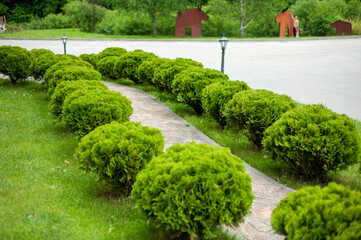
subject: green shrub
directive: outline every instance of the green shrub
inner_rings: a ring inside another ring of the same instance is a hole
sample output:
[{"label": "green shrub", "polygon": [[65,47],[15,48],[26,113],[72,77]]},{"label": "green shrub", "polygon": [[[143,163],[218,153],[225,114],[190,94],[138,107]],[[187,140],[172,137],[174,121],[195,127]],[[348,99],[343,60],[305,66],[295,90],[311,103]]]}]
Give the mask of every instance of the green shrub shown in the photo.
[{"label": "green shrub", "polygon": [[243,161],[232,155],[229,149],[205,144],[198,144],[193,142],[183,145],[177,144],[167,149],[166,153],[155,158],[138,174],[137,179],[133,187],[132,196],[135,200],[139,211],[149,220],[155,221],[158,225],[164,229],[187,233],[193,237],[209,238],[213,237],[213,231],[218,225],[232,224],[237,225],[250,211],[253,198],[250,178],[245,172]]},{"label": "green shrub", "polygon": [[361,193],[357,191],[353,191],[346,187],[332,183],[331,182],[329,185],[323,188],[316,186],[303,188],[295,192],[289,193],[287,197],[281,201],[277,207],[273,210],[271,222],[273,227],[278,233],[286,235],[288,239],[337,239],[341,240],[361,239]]},{"label": "green shrub", "polygon": [[157,156],[163,153],[164,143],[164,138],[160,130],[143,126],[139,123],[131,122],[127,122],[123,124],[117,122],[113,122],[97,128],[82,138],[76,150],[75,156],[78,160],[81,168],[87,171],[95,172],[100,178],[105,180],[120,189],[125,195],[129,195],[137,175],[153,157]]},{"label": "green shrub", "polygon": [[115,62],[114,69],[115,73],[118,78],[128,78],[137,83],[140,81],[136,78],[135,74],[139,66],[142,62],[156,57],[157,56],[152,53],[145,52],[141,50],[134,50],[136,51],[129,52],[123,55]]},{"label": "green shrub", "polygon": [[[96,32],[99,33],[111,35],[150,35],[152,27],[152,22],[147,13],[143,11],[134,11],[118,10],[113,11],[107,11],[101,22],[96,25]],[[158,24],[158,20],[159,16],[157,18],[157,26]]]},{"label": "green shrub", "polygon": [[50,111],[56,116],[58,117],[58,120],[61,120],[61,116],[63,107],[64,99],[69,95],[75,91],[78,90],[84,90],[89,89],[87,90],[98,89],[108,91],[108,87],[99,81],[83,80],[80,80],[76,81],[64,81],[59,84],[55,89],[53,94],[52,94],[49,106]]},{"label": "green shrub", "polygon": [[49,82],[49,84],[48,93],[50,97],[53,93],[56,87],[60,82],[65,81],[85,80],[89,80],[100,81],[101,79],[101,74],[97,71],[96,70],[85,67],[79,66],[69,66],[65,68],[62,68],[54,72],[53,77]]},{"label": "green shrub", "polygon": [[44,76],[44,83],[48,84],[50,80],[54,77],[54,73],[59,70],[71,66],[81,66],[86,67],[90,69],[94,69],[94,67],[89,63],[85,61],[79,60],[70,59],[64,60],[58,55],[57,54],[58,60],[58,62],[50,67],[45,73]]},{"label": "green shrub", "polygon": [[82,54],[78,57],[81,59],[84,61],[85,61],[91,64],[94,68],[95,70],[97,65],[99,58],[98,60],[98,55],[93,53],[94,54]]},{"label": "green shrub", "polygon": [[54,15],[56,14],[52,13],[51,13],[42,19],[37,18],[33,18],[31,22],[29,23],[29,27],[32,29],[58,29],[69,28],[73,27],[73,23],[69,17],[65,15],[61,14]]},{"label": "green shrub", "polygon": [[162,64],[169,60],[170,59],[155,57],[149,60],[145,61],[143,61],[139,66],[135,74],[135,77],[142,83],[147,83],[152,84],[152,80],[156,69],[158,67]]},{"label": "green shrub", "polygon": [[36,58],[44,54],[54,54],[51,50],[45,49],[32,49],[31,51],[30,49],[30,53],[34,59],[35,58]]},{"label": "green shrub", "polygon": [[64,101],[62,115],[62,122],[80,135],[83,136],[93,130],[97,127],[114,121],[123,122],[129,121],[129,116],[133,113],[133,109],[131,106],[131,101],[118,92],[108,91],[104,92],[103,90],[95,89],[93,90],[86,89],[82,90],[78,90],[67,96]]},{"label": "green shrub", "polygon": [[1,60],[0,67],[0,72],[4,74],[9,76],[12,84],[16,84],[19,80],[25,80],[31,75],[32,71],[33,61],[32,56],[29,51],[23,48],[18,47],[6,46],[0,46],[0,56]]},{"label": "green shrub", "polygon": [[98,59],[100,60],[106,57],[111,56],[117,56],[119,57],[125,54],[126,53],[127,53],[126,49],[117,47],[110,47],[103,50],[103,51],[98,54]]},{"label": "green shrub", "polygon": [[169,91],[172,92],[172,83],[174,79],[175,75],[188,68],[194,66],[199,67],[203,67],[203,64],[200,63],[190,59],[182,58],[178,58],[173,60],[168,60],[163,63],[156,68],[152,81],[155,86],[160,89],[164,89]]},{"label": "green shrub", "polygon": [[228,76],[217,70],[197,67],[192,67],[182,71],[176,75],[173,81],[172,86],[172,92],[177,95],[178,101],[183,102],[189,105],[194,109],[197,114],[202,114],[203,110],[201,101],[203,89],[212,83],[219,82],[223,82],[228,80]]},{"label": "green shrub", "polygon": [[59,61],[57,56],[53,53],[45,53],[40,55],[34,59],[33,72],[33,77],[36,79],[42,79],[46,72],[51,66],[55,64]]},{"label": "green shrub", "polygon": [[310,179],[317,179],[323,176],[330,170],[338,170],[343,169],[357,161],[360,154],[360,139],[354,122],[345,115],[340,115],[331,111],[320,105],[311,105],[301,108],[292,110],[284,115],[270,127],[265,132],[263,143],[265,153],[273,159],[282,162],[285,167],[298,174],[305,176]]},{"label": "green shrub", "polygon": [[283,115],[282,114],[291,109],[296,107],[296,103],[289,97],[285,95],[279,95],[267,90],[246,90],[235,94],[231,100],[228,103],[224,112],[228,127],[237,129],[244,133],[245,136],[255,144],[259,148],[263,147],[261,142],[263,137],[264,131]]},{"label": "green shrub", "polygon": [[220,82],[213,83],[204,88],[201,101],[202,103],[202,107],[206,113],[213,117],[221,126],[226,126],[226,120],[223,114],[226,105],[232,98],[235,93],[245,90],[249,90],[250,88],[245,82],[241,81],[224,81]]},{"label": "green shrub", "polygon": [[114,70],[115,68],[114,66],[117,59],[121,58],[117,56],[108,56],[99,60],[97,64],[97,70],[103,75],[114,79],[116,78],[116,74]]},{"label": "green shrub", "polygon": [[58,58],[59,56],[59,61],[70,60],[77,60],[75,61],[81,60],[80,58],[74,55],[70,54],[57,54]]}]

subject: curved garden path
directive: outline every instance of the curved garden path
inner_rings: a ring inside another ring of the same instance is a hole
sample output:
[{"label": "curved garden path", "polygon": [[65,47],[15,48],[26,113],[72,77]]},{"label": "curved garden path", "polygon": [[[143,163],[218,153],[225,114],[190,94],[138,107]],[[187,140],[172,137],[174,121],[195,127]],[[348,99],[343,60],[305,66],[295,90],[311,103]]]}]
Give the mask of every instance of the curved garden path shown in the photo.
[{"label": "curved garden path", "polygon": [[[180,117],[159,101],[152,96],[141,90],[130,87],[108,82],[103,82],[111,90],[120,92],[132,101],[133,114],[130,118],[131,121],[141,122],[145,126],[155,127],[161,130],[165,138],[165,149],[176,143],[183,144],[192,141],[216,145],[218,144]],[[244,222],[233,228],[226,228],[232,233],[241,237],[246,237],[249,239],[263,239],[267,240],[278,239],[284,239],[284,237],[279,235],[274,234],[270,222],[272,210],[276,207],[280,200],[293,190],[279,183],[259,172],[245,163],[246,171],[252,179],[252,187],[253,193],[256,197],[253,202],[252,207],[252,213],[247,216]]]}]

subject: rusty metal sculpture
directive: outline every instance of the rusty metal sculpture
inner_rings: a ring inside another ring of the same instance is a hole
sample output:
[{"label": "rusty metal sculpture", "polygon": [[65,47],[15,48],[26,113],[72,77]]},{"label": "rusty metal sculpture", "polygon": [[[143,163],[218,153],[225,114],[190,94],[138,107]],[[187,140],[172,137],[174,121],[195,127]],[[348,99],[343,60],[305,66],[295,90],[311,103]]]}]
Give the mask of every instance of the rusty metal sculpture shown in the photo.
[{"label": "rusty metal sculpture", "polygon": [[331,29],[332,28],[336,28],[336,36],[340,36],[344,34],[345,35],[352,35],[352,27],[351,23],[340,20],[335,22],[334,22],[330,24]]},{"label": "rusty metal sculpture", "polygon": [[174,36],[177,37],[185,37],[186,35],[186,28],[189,27],[191,28],[191,37],[201,37],[202,35],[201,22],[202,20],[207,21],[209,20],[209,16],[200,9],[196,8],[197,9],[187,9],[182,12],[184,13],[178,12],[176,24],[175,28],[175,32]]},{"label": "rusty metal sculpture", "polygon": [[286,29],[288,29],[288,36],[290,37],[294,37],[293,28],[294,24],[293,20],[293,16],[292,12],[288,11],[283,11],[278,14],[275,20],[276,22],[280,24],[279,29],[279,37],[286,37]]}]

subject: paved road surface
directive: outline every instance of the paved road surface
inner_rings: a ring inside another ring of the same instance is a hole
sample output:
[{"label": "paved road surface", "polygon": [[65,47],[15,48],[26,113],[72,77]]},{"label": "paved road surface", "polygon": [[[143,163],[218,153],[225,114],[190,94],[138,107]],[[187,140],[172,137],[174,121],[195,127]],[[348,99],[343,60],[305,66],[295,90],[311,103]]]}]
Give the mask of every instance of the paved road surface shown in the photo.
[{"label": "paved road surface", "polygon": [[[255,89],[267,89],[282,94],[287,94],[299,102],[308,104],[315,103],[321,103],[339,113],[344,113],[353,118],[361,120],[361,38],[347,38],[343,39],[309,40],[298,39],[293,41],[282,40],[266,41],[229,41],[226,52],[225,72],[233,80],[243,80]],[[161,57],[174,58],[179,57],[190,58],[203,63],[206,68],[220,69],[221,50],[218,41],[152,41],[130,40],[102,40],[84,41],[68,39],[67,53],[78,55],[85,53],[97,53],[108,47],[116,46],[125,48],[129,51],[137,49],[152,52]],[[0,45],[17,45],[28,49],[39,48],[49,49],[56,53],[63,53],[63,45],[61,40],[12,40],[0,39]]]}]

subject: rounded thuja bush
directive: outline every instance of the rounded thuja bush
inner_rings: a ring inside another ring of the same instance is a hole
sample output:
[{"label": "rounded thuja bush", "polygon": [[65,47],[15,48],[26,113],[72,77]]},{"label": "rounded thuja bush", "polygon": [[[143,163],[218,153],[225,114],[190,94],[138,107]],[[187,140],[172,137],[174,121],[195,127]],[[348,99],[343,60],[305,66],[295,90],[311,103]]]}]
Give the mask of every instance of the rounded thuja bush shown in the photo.
[{"label": "rounded thuja bush", "polygon": [[294,109],[285,114],[281,118],[265,131],[263,142],[265,154],[277,161],[281,161],[284,166],[295,173],[306,177],[306,178],[316,180],[326,175],[327,171],[344,169],[350,165],[357,162],[360,155],[360,138],[354,122],[345,115],[338,114],[328,109],[321,105],[309,105],[302,108]]},{"label": "rounded thuja bush", "polygon": [[106,57],[111,56],[117,56],[119,57],[128,52],[127,51],[127,50],[123,48],[115,47],[110,47],[105,49],[98,54],[98,59],[100,60]]},{"label": "rounded thuja bush", "polygon": [[79,165],[83,170],[94,172],[102,179],[117,187],[124,195],[129,195],[137,175],[146,165],[151,159],[163,153],[164,143],[164,138],[160,130],[143,126],[138,122],[127,122],[122,124],[117,122],[113,122],[97,128],[82,138],[76,150],[75,157],[79,160]]},{"label": "rounded thuja bush", "polygon": [[231,100],[227,104],[224,113],[226,119],[228,128],[234,128],[239,130],[251,141],[259,148],[262,148],[262,142],[264,131],[283,115],[282,114],[297,106],[295,102],[288,96],[284,95],[280,95],[267,90],[246,90],[235,94]]},{"label": "rounded thuja bush", "polygon": [[64,81],[59,84],[55,89],[53,94],[52,95],[50,100],[49,107],[50,110],[60,121],[62,112],[64,99],[69,95],[75,91],[80,90],[86,90],[86,89],[90,90],[97,89],[107,91],[109,91],[108,87],[99,81],[85,80],[80,80],[76,81]]},{"label": "rounded thuja bush", "polygon": [[101,79],[101,74],[97,71],[93,69],[90,69],[86,67],[78,66],[70,66],[57,70],[55,73],[54,71],[53,78],[49,80],[49,84],[48,93],[50,97],[53,93],[58,84],[64,81],[86,80],[100,81]]},{"label": "rounded thuja bush", "polygon": [[221,126],[226,126],[226,119],[223,115],[224,110],[226,105],[232,98],[235,93],[245,90],[249,90],[250,88],[245,82],[241,81],[224,81],[220,82],[213,83],[205,87],[203,91],[202,96],[201,103],[202,101],[202,107],[206,113],[213,117]]},{"label": "rounded thuja bush", "polygon": [[182,58],[178,58],[176,59],[168,60],[163,63],[156,68],[154,72],[154,75],[152,81],[155,86],[160,89],[164,89],[169,91],[172,92],[172,85],[175,75],[176,75],[182,71],[190,67],[198,67],[202,68],[203,64],[200,63],[190,59]]},{"label": "rounded thuja bush", "polygon": [[142,62],[142,63],[138,68],[135,74],[137,79],[142,83],[147,83],[152,84],[152,80],[154,76],[155,70],[162,64],[169,60],[170,59],[156,57],[149,60]]},{"label": "rounded thuja bush", "polygon": [[198,144],[193,142],[182,145],[178,144],[167,149],[166,153],[155,158],[138,174],[137,179],[133,187],[132,196],[135,200],[139,211],[144,215],[146,219],[154,221],[163,229],[186,233],[194,237],[209,238],[213,237],[215,228],[220,225],[237,224],[249,213],[253,199],[251,184],[251,179],[245,172],[243,161],[232,155],[229,149],[205,144]]},{"label": "rounded thuja bush", "polygon": [[73,66],[78,66],[85,67],[90,69],[94,69],[94,67],[89,63],[85,61],[79,60],[72,60],[74,59],[68,60],[60,60],[60,58],[61,57],[57,56],[58,60],[57,63],[56,63],[47,69],[43,77],[44,79],[44,83],[48,84],[50,81],[50,80],[54,78],[54,73],[59,70],[65,68]]},{"label": "rounded thuja bush", "polygon": [[78,90],[67,96],[64,101],[62,115],[62,122],[80,135],[83,136],[93,130],[97,127],[112,122],[112,121],[123,122],[129,121],[129,117],[132,113],[133,109],[131,105],[131,101],[120,93],[119,92],[107,91],[96,89],[93,90],[86,89],[82,90]]},{"label": "rounded thuja bush", "polygon": [[209,85],[216,82],[223,82],[228,81],[228,76],[217,70],[197,67],[191,67],[184,70],[175,76],[172,85],[172,92],[177,96],[177,100],[187,104],[193,108],[197,114],[202,114],[203,110],[201,101],[202,97],[203,89]]},{"label": "rounded thuja bush", "polygon": [[57,56],[55,54],[51,53],[46,53],[37,57],[34,62],[33,71],[33,76],[34,78],[39,80],[43,79],[43,78],[45,74],[48,69],[59,61]]},{"label": "rounded thuja bush", "polygon": [[107,56],[109,57],[105,57],[99,60],[97,64],[97,70],[104,76],[115,79],[117,77],[114,66],[115,66],[115,62],[119,59],[119,56]]},{"label": "rounded thuja bush", "polygon": [[287,239],[337,239],[341,240],[350,239],[361,239],[361,193],[357,191],[353,191],[346,187],[332,183],[331,182],[329,185],[323,188],[318,186],[310,187],[306,187],[294,192],[289,193],[287,197],[281,201],[277,207],[273,210],[271,222],[273,228],[280,234],[286,235]]},{"label": "rounded thuja bush", "polygon": [[33,60],[31,53],[27,50],[23,48],[19,47],[5,46],[0,46],[0,56],[1,60],[0,67],[0,72],[4,74],[9,76],[12,84],[16,84],[18,81],[25,80],[32,74]]},{"label": "rounded thuja bush", "polygon": [[117,60],[114,65],[114,71],[116,75],[117,78],[128,78],[138,84],[139,80],[136,76],[136,72],[138,68],[142,63],[143,62],[153,58],[154,58],[158,57],[152,53],[145,52],[141,50],[134,50],[123,55],[118,59]]},{"label": "rounded thuja bush", "polygon": [[95,70],[97,65],[97,64],[99,60],[98,58],[98,54],[94,54],[94,53],[92,54],[82,54],[78,57],[81,59],[84,61],[85,61],[91,64],[94,68]]}]

